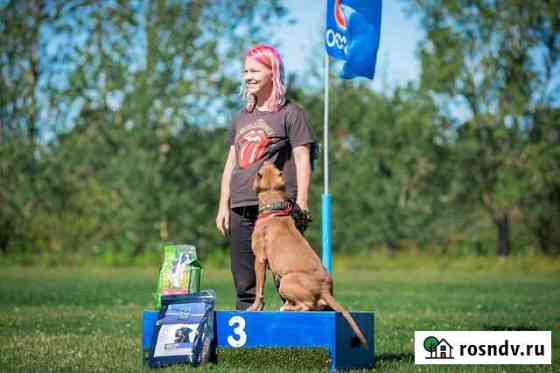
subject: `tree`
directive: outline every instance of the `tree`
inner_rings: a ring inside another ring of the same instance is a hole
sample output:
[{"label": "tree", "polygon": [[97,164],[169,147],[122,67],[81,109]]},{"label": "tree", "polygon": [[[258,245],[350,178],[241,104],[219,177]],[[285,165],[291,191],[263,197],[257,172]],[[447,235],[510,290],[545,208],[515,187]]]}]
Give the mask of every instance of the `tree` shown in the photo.
[{"label": "tree", "polygon": [[[448,151],[443,134],[445,127],[431,98],[412,87],[397,88],[392,94],[384,96],[374,92],[364,85],[332,80],[331,84],[332,100],[330,104],[330,148],[331,192],[333,196],[333,242],[337,252],[352,253],[385,245],[392,253],[402,246],[425,246],[445,237],[441,230],[434,235],[434,229],[447,203],[448,185],[446,155]],[[322,101],[314,95],[300,97],[303,104],[310,112],[315,128],[320,126],[322,115]],[[323,169],[319,169],[313,185],[320,186]],[[310,236],[318,242],[318,237]]]},{"label": "tree", "polygon": [[428,352],[430,352],[430,358],[433,358],[434,352],[436,352],[437,346],[439,344],[439,340],[436,337],[430,336],[424,340],[423,345],[424,349]]},{"label": "tree", "polygon": [[[200,199],[196,192],[203,188],[217,200],[219,184],[209,182],[219,178],[218,163],[223,163],[227,149],[215,137],[224,134],[215,128],[224,122],[235,101],[238,74],[241,69],[242,51],[257,41],[273,42],[265,25],[283,21],[287,10],[279,2],[190,0],[186,1],[145,0],[106,2],[7,1],[0,5],[2,28],[0,59],[2,63],[2,125],[0,129],[0,171],[10,182],[0,184],[0,246],[3,250],[33,247],[33,251],[59,251],[80,249],[90,253],[106,248],[137,253],[162,241],[203,239],[207,249],[221,243],[217,234],[204,230],[203,238],[198,232],[199,225],[212,226],[217,201]],[[12,132],[30,133],[29,140],[36,150],[22,153],[33,160],[33,170],[11,153],[16,146]],[[206,153],[209,140],[215,142],[211,151]],[[198,158],[211,157],[207,162]]]},{"label": "tree", "polygon": [[9,1],[0,5],[0,178],[0,241],[0,253],[5,253],[10,243],[25,236],[30,229],[29,219],[35,206],[32,200],[37,191],[38,185],[36,176],[38,168],[37,153],[37,144],[40,133],[39,123],[40,106],[38,102],[41,88],[40,80],[43,73],[40,56],[44,50],[44,45],[41,41],[40,34],[41,25],[45,22],[57,19],[61,5],[53,6],[48,13],[45,1],[33,1],[27,2]]},{"label": "tree", "polygon": [[[560,4],[554,0],[540,1],[537,7],[520,0],[503,1],[483,0],[412,0],[416,10],[422,17],[422,24],[426,31],[426,39],[421,43],[419,52],[422,64],[421,88],[433,94],[442,108],[459,107],[467,111],[466,119],[449,115],[449,120],[456,125],[456,159],[462,172],[461,183],[463,190],[460,194],[466,201],[474,200],[483,207],[495,226],[497,233],[497,255],[506,256],[511,252],[511,229],[512,219],[529,189],[530,164],[526,160],[526,153],[532,141],[541,141],[528,135],[545,124],[538,113],[558,105],[558,80],[553,77],[559,68],[560,46]],[[538,158],[546,159],[551,155],[545,151]]]},{"label": "tree", "polygon": [[530,141],[525,150],[523,160],[526,166],[527,177],[530,181],[526,186],[521,203],[521,207],[524,212],[523,219],[529,230],[533,233],[542,252],[547,255],[560,255],[560,176],[560,126],[560,109],[546,111],[542,110],[537,111],[535,121],[538,125],[533,127],[529,134]]}]

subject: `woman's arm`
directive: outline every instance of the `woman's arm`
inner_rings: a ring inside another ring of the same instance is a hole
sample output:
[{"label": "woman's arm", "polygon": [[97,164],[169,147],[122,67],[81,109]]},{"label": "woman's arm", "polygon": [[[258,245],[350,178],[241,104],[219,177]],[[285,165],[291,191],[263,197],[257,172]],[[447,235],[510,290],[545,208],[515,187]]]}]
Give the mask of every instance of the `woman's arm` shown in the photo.
[{"label": "woman's arm", "polygon": [[304,144],[306,145],[299,146],[293,149],[293,153],[296,167],[297,187],[297,198],[296,202],[300,207],[302,209],[308,211],[308,195],[310,186],[311,174],[310,152],[310,148],[309,144]]},{"label": "woman's arm", "polygon": [[229,151],[228,156],[224,168],[221,184],[221,188],[219,206],[218,213],[216,219],[216,225],[221,234],[225,236],[229,230],[229,208],[231,193],[230,188],[230,184],[232,172],[235,166],[236,155],[235,146],[231,145]]}]

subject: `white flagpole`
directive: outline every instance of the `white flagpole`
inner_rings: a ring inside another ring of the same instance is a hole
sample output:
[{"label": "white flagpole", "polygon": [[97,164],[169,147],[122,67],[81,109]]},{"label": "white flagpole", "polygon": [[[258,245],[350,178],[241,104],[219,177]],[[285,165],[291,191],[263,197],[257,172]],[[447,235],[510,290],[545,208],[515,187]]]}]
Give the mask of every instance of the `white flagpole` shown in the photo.
[{"label": "white flagpole", "polygon": [[324,67],[324,138],[323,142],[324,170],[324,193],[322,197],[322,261],[328,272],[332,274],[332,269],[331,224],[331,197],[329,193],[329,180],[328,137],[329,101],[329,57],[327,52],[325,50]]}]

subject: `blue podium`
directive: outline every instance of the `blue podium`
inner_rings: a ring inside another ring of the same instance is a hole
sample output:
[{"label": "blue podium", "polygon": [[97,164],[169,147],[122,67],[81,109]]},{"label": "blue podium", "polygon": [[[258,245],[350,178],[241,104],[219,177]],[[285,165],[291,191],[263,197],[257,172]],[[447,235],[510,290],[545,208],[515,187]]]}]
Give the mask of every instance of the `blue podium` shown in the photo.
[{"label": "blue podium", "polygon": [[[215,311],[215,344],[219,348],[323,348],[329,351],[331,362],[331,370],[338,369],[364,369],[373,368],[374,362],[374,313],[352,312],[353,317],[362,330],[368,341],[369,349],[363,348],[352,330],[340,313],[332,312],[275,312],[267,311],[259,312]],[[153,326],[157,318],[157,313],[153,311],[144,311],[143,348],[148,348],[151,343]]]}]

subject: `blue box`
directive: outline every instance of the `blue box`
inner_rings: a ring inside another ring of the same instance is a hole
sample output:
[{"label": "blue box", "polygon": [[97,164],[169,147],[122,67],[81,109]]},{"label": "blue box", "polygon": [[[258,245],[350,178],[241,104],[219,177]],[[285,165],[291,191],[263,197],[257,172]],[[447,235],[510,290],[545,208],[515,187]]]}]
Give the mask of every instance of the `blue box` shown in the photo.
[{"label": "blue box", "polygon": [[374,313],[355,312],[351,313],[356,322],[362,330],[368,341],[369,349],[363,348],[359,343],[353,331],[340,313],[332,312],[256,312],[222,311],[216,313],[217,333],[217,346],[221,348],[325,348],[330,352],[332,369],[349,369],[372,368],[374,364]]},{"label": "blue box", "polygon": [[[271,312],[215,311],[215,340],[218,348],[323,348],[328,350],[331,358],[331,369],[368,369],[373,368],[375,347],[374,342],[374,313],[352,312],[352,316],[365,335],[369,346],[367,350],[361,346],[350,326],[340,313],[332,312]],[[158,315],[158,311],[144,311],[143,350],[149,349],[152,343],[153,332]]]}]

